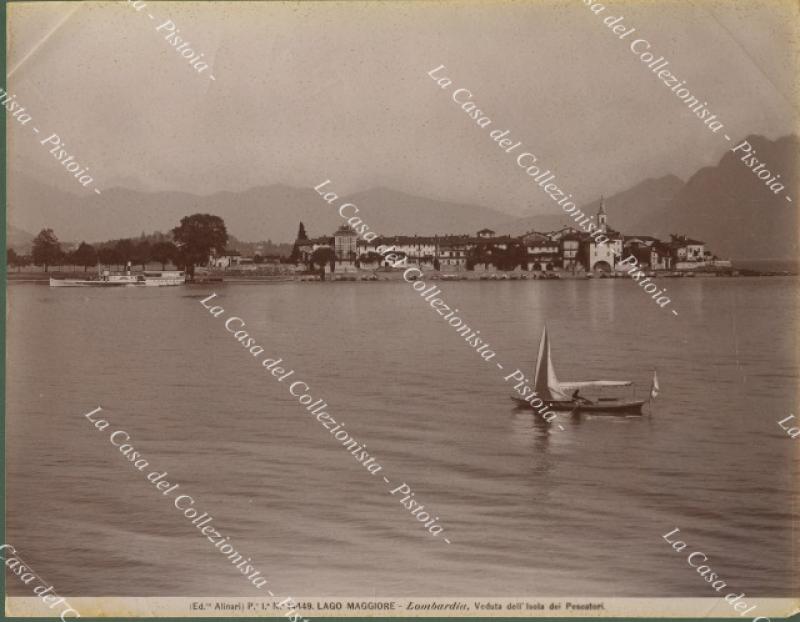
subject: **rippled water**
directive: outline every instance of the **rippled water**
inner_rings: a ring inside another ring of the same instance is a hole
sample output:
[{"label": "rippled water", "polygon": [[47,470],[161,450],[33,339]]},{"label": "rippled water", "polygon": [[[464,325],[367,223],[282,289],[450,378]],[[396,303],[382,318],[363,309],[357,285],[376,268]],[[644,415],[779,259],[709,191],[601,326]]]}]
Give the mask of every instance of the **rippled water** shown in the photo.
[{"label": "rippled water", "polygon": [[[487,364],[405,283],[321,283],[106,290],[56,289],[23,283],[9,287],[7,421],[7,538],[47,581],[65,595],[256,595],[253,586],[109,442],[83,415],[101,404],[113,428],[126,430],[153,470],[165,471],[242,553],[251,556],[276,593],[298,596],[459,595],[710,596],[708,588],[660,536],[678,526],[690,548],[703,551],[730,587],[753,596],[786,596],[798,582],[792,576],[792,473],[797,471],[797,445],[775,423],[797,409],[797,280],[793,278],[669,280],[675,315],[658,307],[631,281],[442,282],[445,297],[492,345],[498,358]],[[652,368],[657,367],[662,390],[650,416],[560,418],[562,432],[513,409],[497,361],[510,373],[517,366],[531,370],[544,321],[551,335],[555,365],[561,379],[619,378],[636,380],[646,395]],[[239,315],[270,358],[280,357],[384,467],[374,477],[355,461],[222,326],[229,315]],[[446,529],[432,538],[388,491],[383,475],[397,486],[405,480]],[[198,302],[215,290],[225,318],[214,318]],[[11,593],[26,594],[19,582],[7,582]]]}]

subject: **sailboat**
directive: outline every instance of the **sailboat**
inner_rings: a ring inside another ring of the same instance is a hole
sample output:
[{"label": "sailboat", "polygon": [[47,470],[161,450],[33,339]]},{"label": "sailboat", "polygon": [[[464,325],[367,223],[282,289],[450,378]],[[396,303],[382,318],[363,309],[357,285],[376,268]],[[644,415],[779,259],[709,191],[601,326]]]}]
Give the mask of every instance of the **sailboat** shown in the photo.
[{"label": "sailboat", "polygon": [[[641,400],[613,398],[600,398],[595,401],[589,401],[582,397],[574,398],[572,392],[586,388],[601,388],[631,386],[631,381],[596,380],[592,381],[564,382],[558,381],[552,363],[548,334],[545,326],[540,342],[534,378],[534,391],[545,403],[549,409],[556,411],[568,411],[640,414],[645,401]],[[511,399],[520,406],[528,408],[534,408],[529,402],[513,395]]]}]

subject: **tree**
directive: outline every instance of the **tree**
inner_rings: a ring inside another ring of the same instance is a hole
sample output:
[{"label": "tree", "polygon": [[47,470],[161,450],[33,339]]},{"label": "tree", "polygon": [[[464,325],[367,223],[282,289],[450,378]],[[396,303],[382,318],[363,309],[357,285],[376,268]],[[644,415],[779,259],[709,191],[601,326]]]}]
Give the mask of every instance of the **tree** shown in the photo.
[{"label": "tree", "polygon": [[121,261],[120,256],[116,249],[111,247],[103,247],[98,252],[98,258],[100,263],[107,266],[118,265]]},{"label": "tree", "polygon": [[122,239],[117,242],[114,248],[121,264],[127,266],[128,262],[133,260],[134,258],[136,248],[131,239]]},{"label": "tree", "polygon": [[298,233],[289,258],[289,263],[297,263],[300,258],[300,242],[306,241],[308,240],[304,225],[301,220],[299,226]]},{"label": "tree", "polygon": [[326,264],[330,264],[331,271],[333,271],[335,266],[335,252],[329,247],[324,246],[316,249],[312,254],[310,260],[310,268],[312,272],[317,264],[320,268],[320,275],[324,281],[324,269]]},{"label": "tree", "polygon": [[495,249],[495,258],[498,269],[503,270],[513,270],[520,266],[527,264],[527,248],[520,240],[513,240],[508,244],[506,249]]},{"label": "tree", "polygon": [[493,245],[483,242],[479,242],[478,244],[467,251],[467,257],[466,266],[468,270],[473,270],[476,264],[484,263],[488,264],[493,261]]},{"label": "tree", "polygon": [[176,267],[181,270],[187,271],[187,267],[188,261],[182,249],[176,246],[176,249],[172,260]]},{"label": "tree", "polygon": [[142,267],[142,271],[146,270],[146,264],[151,260],[152,254],[152,248],[150,242],[144,239],[134,246],[133,261]]},{"label": "tree", "polygon": [[7,251],[7,266],[16,266],[19,260],[19,256],[17,254],[14,249],[10,248]]},{"label": "tree", "polygon": [[78,265],[82,265],[84,268],[85,273],[88,267],[97,265],[98,259],[98,254],[96,250],[92,245],[88,244],[84,241],[79,246],[72,255],[72,260]]},{"label": "tree", "polygon": [[172,230],[173,237],[177,246],[180,250],[180,257],[189,278],[193,278],[195,265],[204,264],[208,261],[212,249],[219,251],[225,250],[228,240],[228,235],[223,219],[217,216],[206,214],[195,214],[181,219],[180,225]]},{"label": "tree", "polygon": [[75,266],[74,255],[74,251],[62,251],[61,257],[59,261],[60,267],[68,266],[70,271],[73,271]]},{"label": "tree", "polygon": [[171,241],[161,241],[153,245],[150,251],[150,255],[153,260],[161,263],[162,267],[164,271],[168,262],[176,263],[177,248]]},{"label": "tree", "polygon": [[35,265],[44,267],[46,273],[48,270],[49,266],[56,264],[62,257],[62,252],[60,244],[52,229],[42,229],[33,242],[33,249],[32,254]]},{"label": "tree", "polygon": [[18,273],[20,268],[29,264],[30,262],[30,258],[25,256],[18,255],[14,249],[10,248],[7,251],[7,265],[10,267],[16,267]]}]

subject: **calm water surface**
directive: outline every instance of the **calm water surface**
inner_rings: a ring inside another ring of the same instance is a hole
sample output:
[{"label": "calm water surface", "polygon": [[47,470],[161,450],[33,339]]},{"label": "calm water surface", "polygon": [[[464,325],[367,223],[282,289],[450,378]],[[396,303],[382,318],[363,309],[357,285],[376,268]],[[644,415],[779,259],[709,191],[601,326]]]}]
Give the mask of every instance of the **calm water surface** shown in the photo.
[{"label": "calm water surface", "polygon": [[[256,589],[116,449],[82,415],[101,404],[112,427],[126,430],[153,470],[164,471],[260,569],[276,593],[296,596],[456,595],[711,596],[709,588],[661,536],[678,526],[691,550],[702,550],[728,585],[751,596],[787,596],[798,584],[792,573],[792,513],[798,446],[775,423],[797,409],[797,280],[793,278],[666,280],[674,305],[662,310],[629,280],[440,283],[446,298],[490,342],[498,357],[487,364],[405,283],[322,283],[99,290],[56,289],[24,283],[9,286],[7,433],[7,538],[42,576],[65,595],[257,595]],[[561,417],[562,432],[511,408],[509,389],[495,363],[532,371],[543,322],[547,322],[560,379],[615,378],[636,380],[643,396],[657,367],[662,391],[649,418]],[[280,357],[385,468],[372,477],[250,356],[198,302],[214,290],[227,316],[238,315],[270,358]],[[388,492],[382,477],[408,483],[445,528],[452,545],[429,535]],[[24,585],[8,582],[11,593],[26,594]]]}]

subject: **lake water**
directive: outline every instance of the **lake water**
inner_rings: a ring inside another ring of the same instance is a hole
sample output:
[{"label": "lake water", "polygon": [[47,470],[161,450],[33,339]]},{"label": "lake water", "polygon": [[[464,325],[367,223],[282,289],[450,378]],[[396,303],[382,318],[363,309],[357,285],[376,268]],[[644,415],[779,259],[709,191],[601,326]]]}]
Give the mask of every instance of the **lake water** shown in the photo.
[{"label": "lake water", "polygon": [[[713,597],[710,589],[661,536],[677,527],[691,549],[703,551],[729,587],[752,596],[787,596],[798,587],[792,572],[792,503],[796,504],[797,447],[776,422],[797,411],[797,278],[665,279],[672,305],[662,310],[630,280],[439,283],[445,297],[491,344],[498,357],[487,364],[405,283],[300,283],[94,290],[11,284],[9,291],[7,387],[7,540],[64,596],[259,595],[257,591],[143,475],[83,415],[100,405],[113,428],[126,430],[153,470],[165,471],[242,553],[251,557],[276,593],[298,596],[499,596],[540,595]],[[634,379],[645,397],[653,368],[657,368],[662,392],[648,417],[558,416],[562,431],[513,408],[499,368],[533,370],[540,332],[546,320],[559,379]],[[239,316],[270,358],[280,357],[384,467],[374,476],[354,460],[223,327],[198,301],[215,290],[227,316]],[[389,493],[383,475],[396,485],[406,481],[446,529],[434,538]],[[28,595],[19,581],[6,581],[11,594]]]}]

